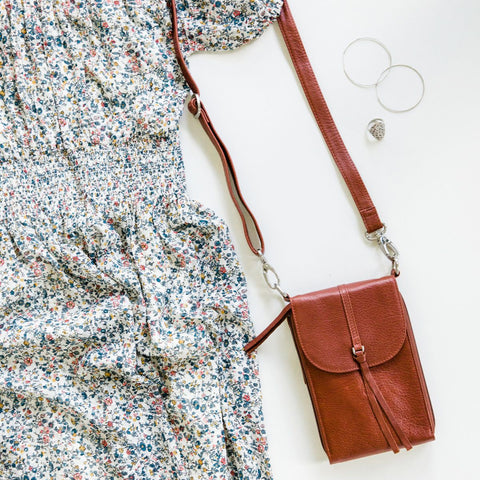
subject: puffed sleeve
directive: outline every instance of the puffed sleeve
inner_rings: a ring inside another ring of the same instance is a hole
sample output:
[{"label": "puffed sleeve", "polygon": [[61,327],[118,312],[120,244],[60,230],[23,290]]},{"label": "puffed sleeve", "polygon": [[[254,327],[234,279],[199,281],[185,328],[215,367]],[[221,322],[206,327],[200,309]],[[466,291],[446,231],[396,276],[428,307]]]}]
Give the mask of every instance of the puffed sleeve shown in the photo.
[{"label": "puffed sleeve", "polygon": [[197,51],[211,51],[228,50],[236,48],[259,36],[279,16],[284,0],[176,0],[180,29],[183,25],[183,33],[185,39],[187,54]]}]

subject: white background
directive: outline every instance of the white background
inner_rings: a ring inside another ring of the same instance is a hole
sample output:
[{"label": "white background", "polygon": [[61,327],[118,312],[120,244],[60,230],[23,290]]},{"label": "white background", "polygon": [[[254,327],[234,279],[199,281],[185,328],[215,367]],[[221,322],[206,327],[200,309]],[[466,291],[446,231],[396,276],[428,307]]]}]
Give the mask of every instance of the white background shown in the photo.
[{"label": "white background", "polygon": [[[479,385],[480,339],[479,289],[480,255],[479,237],[480,83],[480,3],[476,0],[412,0],[392,1],[368,0],[288,0],[321,87],[344,140],[401,255],[399,287],[407,303],[436,418],[436,440],[395,455],[391,452],[330,466],[320,442],[310,402],[288,326],[284,323],[258,351],[266,426],[274,478],[278,480],[348,479],[367,477],[371,480],[478,478],[478,454],[480,443]],[[266,245],[266,256],[279,273],[285,290],[294,295],[349,282],[381,276],[389,272],[389,263],[375,247],[363,238],[363,227],[314,121],[295,76],[276,23],[259,38],[232,52],[194,54],[189,62],[213,122],[233,156],[243,194],[261,226]],[[251,314],[258,334],[283,308],[284,301],[264,284],[259,261],[248,249],[240,221],[228,194],[217,154],[192,116],[186,114],[181,123],[188,192],[227,221],[247,279]],[[377,103],[374,90],[357,88],[346,79],[342,69],[342,52],[350,41],[363,36],[375,37],[389,47],[394,63],[406,63],[421,71],[427,88],[423,102],[410,113],[390,114]],[[386,121],[386,137],[374,145],[365,136],[366,124],[377,116]]]}]

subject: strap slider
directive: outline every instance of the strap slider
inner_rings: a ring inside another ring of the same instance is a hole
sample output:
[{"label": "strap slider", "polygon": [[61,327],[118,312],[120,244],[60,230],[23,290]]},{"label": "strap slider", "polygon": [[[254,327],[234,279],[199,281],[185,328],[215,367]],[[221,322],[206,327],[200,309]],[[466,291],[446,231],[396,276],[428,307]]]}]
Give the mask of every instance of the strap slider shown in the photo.
[{"label": "strap slider", "polygon": [[195,105],[196,109],[196,113],[194,113],[191,108],[190,110],[194,116],[195,119],[198,119],[200,116],[202,108],[201,104],[200,95],[197,93],[192,93],[191,99],[189,103],[190,103],[191,106]]},{"label": "strap slider", "polygon": [[357,357],[359,353],[363,354],[365,352],[365,348],[362,344],[360,350],[357,350],[353,345],[352,350],[354,357]]}]

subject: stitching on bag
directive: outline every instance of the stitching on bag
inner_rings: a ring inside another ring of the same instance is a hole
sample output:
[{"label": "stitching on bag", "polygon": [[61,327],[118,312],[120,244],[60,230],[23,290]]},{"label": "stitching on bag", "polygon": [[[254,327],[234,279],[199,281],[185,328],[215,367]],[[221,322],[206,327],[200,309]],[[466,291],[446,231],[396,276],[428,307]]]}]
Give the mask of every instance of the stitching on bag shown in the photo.
[{"label": "stitching on bag", "polygon": [[[434,427],[435,423],[434,419],[433,408],[431,405],[431,400],[428,394],[428,391],[422,368],[421,367],[418,351],[414,337],[413,331],[407,310],[405,305],[403,303],[402,308],[402,313],[408,316],[408,319],[405,320],[410,323],[410,328],[407,328],[409,334],[411,332],[412,335],[407,334],[409,342],[410,351],[412,358],[414,366],[416,372],[420,390],[423,398],[423,406],[427,417],[429,421],[429,425],[432,435],[434,435]],[[431,416],[427,407],[427,400],[430,405],[431,411]],[[414,351],[417,351],[415,356]],[[418,367],[419,364],[420,370]]]},{"label": "stitching on bag", "polygon": [[[317,409],[316,402],[312,402],[312,397],[316,398],[313,389],[313,394],[310,386],[314,384],[313,383],[309,370],[304,371],[308,380],[307,388],[308,388],[311,401],[313,405],[314,412],[316,412],[319,418],[317,421],[317,425],[319,426],[321,431],[320,435],[325,441],[323,446],[326,453],[330,459],[331,453],[326,432],[324,428],[323,421],[321,413],[319,409]],[[293,302],[291,302],[291,307],[292,317],[296,326],[297,325],[295,309],[294,308]],[[302,352],[305,357],[310,361],[303,352],[304,350],[302,343],[298,335],[297,336],[298,340],[302,348]],[[299,358],[300,363],[303,361]],[[301,365],[302,370],[304,365]],[[294,342],[295,340],[295,333],[294,335]]]},{"label": "stitching on bag", "polygon": [[[352,195],[356,204],[365,201],[372,203],[371,199],[364,185],[363,191],[358,196],[358,192],[353,187],[352,183],[346,174],[345,169],[341,162],[336,163]],[[324,135],[324,139],[334,159],[340,158],[342,154],[339,155],[334,147],[334,144],[328,135]],[[323,122],[321,117],[316,108],[311,109],[323,135],[323,128],[328,129],[327,125]],[[332,135],[336,140],[340,139],[340,144],[339,149],[344,151],[348,158],[350,156],[337,130],[332,133]],[[304,88],[304,92],[310,104],[315,106],[315,104],[308,88]],[[299,68],[300,71],[298,75],[301,83],[304,87],[306,85],[304,75]],[[292,58],[292,62],[296,68],[295,62],[293,62],[294,55],[288,41],[286,44]],[[319,98],[328,110],[323,94],[321,94]],[[358,170],[352,162],[352,170],[356,172],[359,178],[360,177]],[[312,68],[308,69],[315,78],[315,76]],[[280,25],[281,30],[285,31],[281,23]],[[296,35],[297,36],[295,32],[290,32]],[[361,212],[363,209],[359,207]],[[372,208],[371,206],[366,209]]]},{"label": "stitching on bag", "polygon": [[[396,307],[400,310],[403,321],[402,336],[402,340],[398,348],[394,350],[392,354],[383,359],[379,362],[372,362],[369,367],[373,367],[385,363],[395,357],[400,351],[405,343],[406,335],[406,326],[405,315],[401,307],[398,288],[395,279],[389,275],[386,280],[390,282],[395,282],[393,285],[394,294],[396,299]],[[305,344],[301,338],[301,334],[298,334],[298,340],[305,357],[317,368],[324,370],[323,368],[318,366],[316,362],[311,357],[305,348]],[[341,373],[352,372],[358,369],[358,365],[346,371],[343,369],[325,370],[333,373]],[[295,312],[294,301],[291,302],[292,308],[293,318],[296,330],[299,332],[299,323],[297,320]]]},{"label": "stitching on bag", "polygon": [[[297,337],[299,343],[302,348],[302,352],[309,362],[317,368],[324,370],[320,367],[318,367],[315,361],[313,361],[309,354],[306,351],[305,345],[301,338],[301,337],[298,333]],[[296,317],[294,303],[293,301],[291,302],[292,306],[292,310],[294,322],[296,329],[297,333],[299,331],[298,324]],[[334,373],[343,373],[343,370],[334,370]],[[359,367],[355,366],[356,367],[351,370],[348,371],[354,371]]]},{"label": "stitching on bag", "polygon": [[354,348],[356,343],[362,343],[358,328],[352,303],[348,288],[346,285],[341,285],[337,287],[339,292],[343,307],[352,343],[352,345]]}]

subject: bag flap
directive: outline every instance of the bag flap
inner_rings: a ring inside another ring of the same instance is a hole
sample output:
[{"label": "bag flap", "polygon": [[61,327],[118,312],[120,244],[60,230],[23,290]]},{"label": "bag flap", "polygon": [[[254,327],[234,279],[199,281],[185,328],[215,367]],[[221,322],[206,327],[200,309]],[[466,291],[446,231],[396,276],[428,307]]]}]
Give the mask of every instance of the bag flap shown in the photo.
[{"label": "bag flap", "polygon": [[[318,368],[329,372],[338,373],[358,370],[358,364],[353,358],[351,337],[340,293],[338,287],[328,289],[291,297],[293,327],[298,340],[298,346],[310,362]],[[392,359],[400,350],[406,338],[406,321],[396,280],[393,275],[377,279],[353,283],[346,285],[351,301],[360,337],[365,349],[366,358],[370,366],[378,365]]]}]

